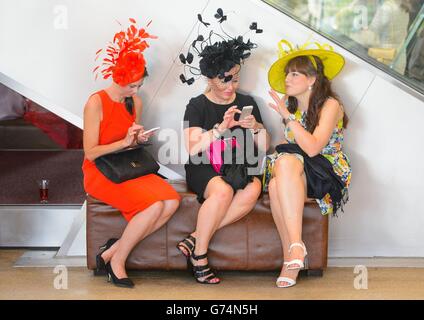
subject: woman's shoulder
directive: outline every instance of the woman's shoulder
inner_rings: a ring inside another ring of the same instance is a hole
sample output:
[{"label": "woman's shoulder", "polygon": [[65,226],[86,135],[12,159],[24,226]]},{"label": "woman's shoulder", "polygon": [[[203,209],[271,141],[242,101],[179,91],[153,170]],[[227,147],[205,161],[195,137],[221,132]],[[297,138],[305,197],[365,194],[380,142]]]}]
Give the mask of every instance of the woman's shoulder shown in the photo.
[{"label": "woman's shoulder", "polygon": [[337,118],[343,118],[344,112],[344,108],[341,102],[337,98],[333,97],[329,97],[324,103],[322,110],[325,112],[333,113],[338,115]]},{"label": "woman's shoulder", "polygon": [[238,92],[237,93],[237,97],[238,101],[243,103],[244,102],[248,103],[251,102],[255,102],[255,100],[251,95],[245,94]]},{"label": "woman's shoulder", "polygon": [[188,105],[196,106],[200,105],[204,105],[205,103],[205,98],[206,98],[204,94],[201,94],[195,97],[192,97],[189,101]]},{"label": "woman's shoulder", "polygon": [[206,100],[207,100],[203,93],[199,95],[191,98],[188,103],[186,107],[186,111],[197,112],[203,112],[204,109],[206,105]]},{"label": "woman's shoulder", "polygon": [[87,119],[97,119],[101,120],[103,111],[102,110],[103,105],[102,104],[102,99],[99,93],[97,92],[90,95],[84,108],[84,118]]},{"label": "woman's shoulder", "polygon": [[342,111],[343,111],[343,107],[341,103],[337,98],[333,97],[328,97],[327,100],[325,100],[323,107],[323,108],[330,109],[338,109]]},{"label": "woman's shoulder", "polygon": [[101,92],[99,91],[90,95],[88,99],[86,104],[86,108],[95,109],[101,109],[102,105],[102,103]]}]

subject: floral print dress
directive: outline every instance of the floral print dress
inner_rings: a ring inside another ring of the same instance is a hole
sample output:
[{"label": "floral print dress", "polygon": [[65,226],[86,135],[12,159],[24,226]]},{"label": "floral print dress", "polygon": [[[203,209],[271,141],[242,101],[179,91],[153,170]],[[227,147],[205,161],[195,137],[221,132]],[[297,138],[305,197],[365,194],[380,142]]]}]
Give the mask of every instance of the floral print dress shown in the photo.
[{"label": "floral print dress", "polygon": [[[332,165],[335,172],[346,185],[342,192],[343,198],[347,197],[348,188],[351,178],[351,168],[349,159],[342,149],[344,137],[343,132],[343,118],[338,123],[331,136],[327,145],[320,152],[325,158],[329,160]],[[333,214],[333,206],[329,193],[323,199],[316,199],[323,215],[329,214]],[[269,181],[272,175],[272,169],[275,162],[282,154],[275,153],[266,160],[266,166],[264,174],[264,181]],[[295,119],[306,129],[306,113],[299,110],[297,110],[295,114]],[[286,139],[288,143],[296,143],[293,133],[289,127],[286,127],[284,133]],[[296,154],[296,155],[303,163],[303,156]]]}]

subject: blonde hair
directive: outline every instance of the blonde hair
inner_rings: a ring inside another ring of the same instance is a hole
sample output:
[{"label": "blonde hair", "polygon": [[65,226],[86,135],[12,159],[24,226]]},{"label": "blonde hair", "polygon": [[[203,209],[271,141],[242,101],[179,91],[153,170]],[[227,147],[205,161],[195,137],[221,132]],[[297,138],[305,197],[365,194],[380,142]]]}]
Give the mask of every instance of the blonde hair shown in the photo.
[{"label": "blonde hair", "polygon": [[204,92],[202,93],[205,94],[212,90],[210,84],[209,86],[209,82],[208,85],[206,87]]}]

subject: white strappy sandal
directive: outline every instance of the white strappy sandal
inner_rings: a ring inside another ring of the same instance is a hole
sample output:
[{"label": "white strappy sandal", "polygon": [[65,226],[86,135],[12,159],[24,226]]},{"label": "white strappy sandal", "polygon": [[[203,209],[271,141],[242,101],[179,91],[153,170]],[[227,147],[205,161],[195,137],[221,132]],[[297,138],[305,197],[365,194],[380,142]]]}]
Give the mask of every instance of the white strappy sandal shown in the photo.
[{"label": "white strappy sandal", "polygon": [[[287,269],[290,270],[305,269],[305,267],[307,264],[307,258],[306,260],[307,253],[305,245],[301,243],[292,243],[289,248],[289,253],[290,253],[293,247],[297,246],[302,248],[304,252],[304,261],[303,261],[299,259],[294,259],[288,262],[287,265]],[[294,265],[299,265],[295,267],[290,267]]]},{"label": "white strappy sandal", "polygon": [[[279,288],[288,288],[293,286],[296,285],[296,280],[286,277],[278,277],[276,281],[276,286]],[[286,282],[288,284],[286,285],[281,285],[282,282]],[[283,265],[287,266],[288,264],[288,262],[284,262]]]}]

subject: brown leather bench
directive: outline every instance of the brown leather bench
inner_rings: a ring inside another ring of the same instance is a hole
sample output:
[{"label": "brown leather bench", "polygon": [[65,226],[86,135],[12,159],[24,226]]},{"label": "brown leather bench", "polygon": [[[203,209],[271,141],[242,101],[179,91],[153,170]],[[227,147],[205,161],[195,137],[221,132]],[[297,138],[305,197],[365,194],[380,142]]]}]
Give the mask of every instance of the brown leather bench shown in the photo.
[{"label": "brown leather bench", "polygon": [[[210,263],[216,270],[280,270],[283,259],[281,243],[270,209],[268,194],[264,194],[258,201],[256,207],[244,218],[217,231],[210,244],[208,255]],[[185,182],[172,182],[173,186],[182,196],[181,206],[166,225],[139,243],[130,254],[127,261],[126,269],[149,270],[180,270],[186,268],[186,261],[182,254],[176,249],[176,244],[194,230],[200,205],[197,200],[195,194],[187,190]],[[119,238],[126,225],[126,221],[116,209],[99,201],[88,195],[87,200],[87,265],[90,270],[95,270],[96,264],[95,257],[100,247],[110,238]],[[313,201],[306,201],[303,220],[303,238],[308,251],[309,269],[306,271],[308,275],[321,276],[327,265],[328,227],[328,217],[321,214],[318,205]]]}]

